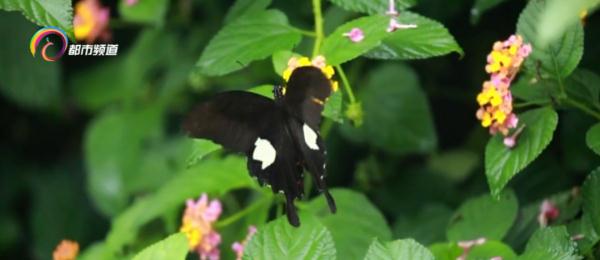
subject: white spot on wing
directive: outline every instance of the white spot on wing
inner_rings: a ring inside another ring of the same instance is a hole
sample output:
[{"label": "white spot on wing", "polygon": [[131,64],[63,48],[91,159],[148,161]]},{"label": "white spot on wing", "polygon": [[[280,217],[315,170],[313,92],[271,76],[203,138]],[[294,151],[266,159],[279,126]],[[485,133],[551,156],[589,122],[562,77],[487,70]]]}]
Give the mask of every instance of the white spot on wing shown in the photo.
[{"label": "white spot on wing", "polygon": [[317,144],[317,135],[315,131],[311,129],[308,125],[304,124],[303,126],[303,130],[304,140],[306,144],[310,149],[315,150],[319,150],[319,148]]},{"label": "white spot on wing", "polygon": [[252,155],[252,159],[256,160],[261,162],[261,169],[265,169],[274,163],[276,156],[276,152],[274,148],[269,141],[265,139],[258,138],[255,142],[255,148]]}]

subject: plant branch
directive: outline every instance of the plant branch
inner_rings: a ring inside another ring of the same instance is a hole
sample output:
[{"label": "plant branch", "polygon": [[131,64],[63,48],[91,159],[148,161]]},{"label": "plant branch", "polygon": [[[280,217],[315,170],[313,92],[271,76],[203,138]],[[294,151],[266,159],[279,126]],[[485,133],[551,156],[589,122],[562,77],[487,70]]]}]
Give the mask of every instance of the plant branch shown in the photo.
[{"label": "plant branch", "polygon": [[320,46],[322,41],[324,37],[323,28],[323,20],[321,6],[321,0],[312,0],[313,10],[314,19],[315,25],[315,29],[314,33],[315,35],[315,39],[312,56],[314,57],[318,55],[320,51]]},{"label": "plant branch", "polygon": [[577,101],[567,97],[565,100],[566,102],[582,111],[595,118],[598,120],[600,120],[600,113],[592,109]]},{"label": "plant branch", "polygon": [[354,95],[353,91],[349,82],[341,66],[339,65],[337,65],[335,66],[341,79],[345,90],[348,95],[351,104],[356,103],[356,99]]},{"label": "plant branch", "polygon": [[257,209],[259,207],[267,203],[270,203],[272,196],[266,196],[261,199],[240,211],[239,211],[232,215],[218,222],[214,225],[218,228],[222,228],[227,226],[235,222],[250,213]]}]

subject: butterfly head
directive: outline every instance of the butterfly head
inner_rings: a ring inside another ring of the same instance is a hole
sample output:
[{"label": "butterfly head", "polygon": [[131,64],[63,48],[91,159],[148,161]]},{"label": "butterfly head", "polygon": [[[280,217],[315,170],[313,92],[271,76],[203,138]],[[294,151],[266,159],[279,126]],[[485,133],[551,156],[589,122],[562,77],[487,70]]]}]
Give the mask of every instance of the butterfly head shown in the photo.
[{"label": "butterfly head", "polygon": [[273,95],[275,99],[275,100],[279,100],[283,99],[284,96],[286,92],[286,86],[284,85],[274,85],[273,88]]}]

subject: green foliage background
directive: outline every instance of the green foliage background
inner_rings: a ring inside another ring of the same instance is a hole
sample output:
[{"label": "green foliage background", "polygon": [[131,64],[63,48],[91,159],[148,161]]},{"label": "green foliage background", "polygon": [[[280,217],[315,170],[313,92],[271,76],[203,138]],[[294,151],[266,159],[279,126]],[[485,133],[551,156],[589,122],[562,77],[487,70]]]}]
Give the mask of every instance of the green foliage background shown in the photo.
[{"label": "green foliage background", "polygon": [[[222,201],[224,212],[216,226],[223,238],[222,258],[233,259],[230,243],[244,239],[248,225],[257,225],[258,231],[243,253],[245,259],[455,259],[463,253],[457,242],[485,237],[487,242],[470,250],[468,259],[600,259],[600,85],[600,18],[594,12],[599,0],[396,0],[401,22],[418,24],[417,28],[388,33],[387,0],[284,1],[280,0],[143,0],[131,7],[122,0],[101,1],[111,9],[112,42],[120,44],[118,57],[65,57],[53,64],[31,56],[28,49],[30,37],[41,26],[58,26],[73,36],[73,2],[66,0],[0,0],[0,87],[0,259],[48,259],[60,239],[74,239],[81,244],[80,259],[189,259],[185,237],[178,233],[185,200],[205,193]],[[324,201],[306,180],[308,197],[297,203],[303,225],[292,228],[281,214],[282,198],[259,186],[247,173],[245,159],[207,141],[185,138],[180,128],[181,119],[193,104],[224,90],[244,89],[269,96],[273,84],[282,84],[281,74],[290,56],[323,54],[334,68],[341,88],[327,101],[321,133],[328,144],[328,181],[338,205],[338,214],[330,214]],[[512,86],[516,110],[525,128],[514,149],[506,149],[500,137],[491,137],[475,118],[477,106],[475,98],[487,76],[483,68],[494,41],[502,40],[519,32],[535,49]],[[559,217],[542,228],[537,221],[541,202],[548,198],[560,211]],[[364,30],[366,39],[354,44],[342,35],[356,26]],[[580,21],[580,10],[589,10],[585,22]]]}]

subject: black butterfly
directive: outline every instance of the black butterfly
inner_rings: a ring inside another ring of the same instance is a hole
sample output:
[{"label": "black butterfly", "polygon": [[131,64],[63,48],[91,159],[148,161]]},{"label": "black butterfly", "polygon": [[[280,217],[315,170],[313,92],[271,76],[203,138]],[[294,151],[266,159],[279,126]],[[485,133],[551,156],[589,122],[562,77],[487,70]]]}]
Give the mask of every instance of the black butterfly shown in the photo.
[{"label": "black butterfly", "polygon": [[308,66],[296,68],[290,76],[287,86],[274,86],[274,100],[253,93],[241,91],[231,91],[218,94],[208,101],[197,106],[190,113],[184,123],[184,128],[191,137],[209,139],[232,151],[243,153],[247,156],[247,166],[251,175],[256,177],[261,185],[265,184],[270,185],[273,191],[283,193],[286,198],[286,212],[289,223],[298,227],[300,223],[293,201],[303,196],[303,170],[310,172],[319,191],[324,193],[332,213],[336,212],[336,205],[326,186],[325,179],[326,155],[325,146],[318,133],[324,101],[328,98],[332,90],[331,82],[319,68]]}]

